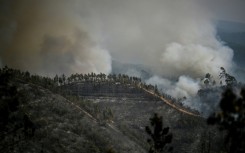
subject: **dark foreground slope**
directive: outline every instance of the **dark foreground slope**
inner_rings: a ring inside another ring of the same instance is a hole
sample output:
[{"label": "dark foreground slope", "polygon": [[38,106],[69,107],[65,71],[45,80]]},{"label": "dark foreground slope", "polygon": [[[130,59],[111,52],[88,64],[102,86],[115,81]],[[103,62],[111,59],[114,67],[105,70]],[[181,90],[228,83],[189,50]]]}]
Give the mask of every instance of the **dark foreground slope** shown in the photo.
[{"label": "dark foreground slope", "polygon": [[[155,112],[163,116],[164,126],[169,126],[173,136],[172,146],[174,147],[174,152],[201,152],[207,150],[213,150],[210,152],[215,152],[219,146],[216,143],[217,132],[206,125],[205,119],[182,113],[166,104],[162,101],[136,89],[118,84],[112,86],[113,91],[107,90],[111,92],[110,94],[93,91],[106,88],[102,85],[93,89],[91,88],[92,94],[82,94],[86,91],[72,90],[70,85],[62,86],[52,91],[38,85],[18,79],[11,79],[6,83],[1,83],[1,107],[1,111],[10,106],[2,105],[5,102],[9,92],[3,94],[5,89],[14,87],[16,90],[13,95],[18,99],[18,108],[8,111],[8,120],[1,127],[0,152],[43,152],[47,153],[51,152],[64,153],[80,152],[85,153],[108,152],[112,150],[119,153],[142,153],[147,152],[148,146],[146,142],[147,138],[145,131],[145,126],[149,124],[149,119]],[[74,88],[83,88],[81,84]]]},{"label": "dark foreground slope", "polygon": [[[26,134],[23,132],[25,128],[24,126],[15,129],[15,122],[8,123],[8,127],[1,132],[0,148],[1,152],[53,152],[62,153],[75,152],[73,153],[82,152],[86,153],[91,152],[105,152],[112,148],[121,152],[146,152],[143,148],[125,135],[115,127],[110,125],[105,122],[99,122],[84,110],[74,103],[57,94],[55,94],[48,90],[36,85],[22,82],[14,82],[17,87],[18,92],[24,93],[24,99],[26,100],[21,102],[19,110],[28,117],[35,130],[34,135],[30,134]],[[29,131],[31,134],[32,128],[28,128]]]}]

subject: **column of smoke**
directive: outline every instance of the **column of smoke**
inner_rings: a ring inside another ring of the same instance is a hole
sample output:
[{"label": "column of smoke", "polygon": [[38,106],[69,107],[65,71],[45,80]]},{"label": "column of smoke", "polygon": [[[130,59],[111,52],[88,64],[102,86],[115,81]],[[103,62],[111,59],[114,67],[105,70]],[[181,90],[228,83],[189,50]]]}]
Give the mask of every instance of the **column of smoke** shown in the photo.
[{"label": "column of smoke", "polygon": [[[94,71],[108,73],[111,69],[111,64],[110,53],[114,59],[122,62],[143,65],[145,69],[150,69],[154,75],[147,82],[153,84],[157,84],[164,89],[163,91],[177,98],[194,96],[200,87],[198,79],[208,73],[213,74],[214,78],[218,77],[219,69],[221,66],[230,71],[233,65],[232,61],[233,51],[216,38],[216,32],[209,13],[201,6],[199,0],[181,0],[179,1],[169,0],[77,0],[66,1],[44,0],[40,1],[16,0],[10,7],[5,9],[8,15],[5,23],[8,27],[5,38],[9,39],[4,44],[4,50],[0,52],[2,63],[16,67],[34,70],[38,72],[47,73],[55,72],[70,73],[74,72],[83,73]],[[106,50],[110,50],[109,54]]]},{"label": "column of smoke", "polygon": [[93,72],[98,73],[102,72],[108,74],[111,70],[111,58],[109,52],[100,46],[89,32],[88,30],[88,26],[85,21],[86,19],[79,15],[78,11],[83,10],[82,5],[79,9],[77,6],[78,1],[54,0],[41,0],[43,1],[35,0],[5,0],[1,2],[1,10],[0,14],[1,20],[1,25],[0,29],[1,31],[0,54],[2,66],[3,65],[7,64],[8,66],[41,74],[52,76],[56,74],[87,73]]}]

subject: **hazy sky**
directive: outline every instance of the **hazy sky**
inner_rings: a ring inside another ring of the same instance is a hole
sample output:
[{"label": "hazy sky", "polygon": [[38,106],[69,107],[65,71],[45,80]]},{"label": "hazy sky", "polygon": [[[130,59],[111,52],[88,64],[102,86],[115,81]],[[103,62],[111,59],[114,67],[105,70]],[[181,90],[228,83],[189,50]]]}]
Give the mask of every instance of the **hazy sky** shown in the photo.
[{"label": "hazy sky", "polygon": [[233,51],[228,47],[223,45],[216,37],[216,30],[213,21],[219,19],[223,19],[244,22],[244,0],[238,0],[150,0],[51,0],[0,0],[0,62],[2,66],[6,64],[12,67],[19,68],[42,74],[53,75],[56,73],[75,73],[100,72],[109,73],[111,70],[111,59],[138,64],[143,64],[148,68],[152,69],[155,74],[168,77],[178,77],[182,75],[188,75],[191,77],[199,77],[208,72],[217,74],[220,66],[230,69],[233,67]]},{"label": "hazy sky", "polygon": [[245,11],[245,1],[243,0],[200,0],[203,1],[204,6],[211,10],[216,17],[216,18],[221,19],[245,23],[245,15],[244,17]]}]

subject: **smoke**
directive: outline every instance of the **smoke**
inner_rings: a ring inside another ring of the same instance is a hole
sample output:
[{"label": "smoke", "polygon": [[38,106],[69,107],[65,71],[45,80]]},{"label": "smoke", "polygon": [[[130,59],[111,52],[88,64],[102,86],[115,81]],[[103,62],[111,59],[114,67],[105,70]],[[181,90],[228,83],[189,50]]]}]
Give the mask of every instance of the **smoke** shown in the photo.
[{"label": "smoke", "polygon": [[[193,97],[201,87],[199,79],[207,73],[211,73],[217,81],[220,67],[225,67],[228,72],[232,72],[233,65],[233,51],[217,38],[215,26],[213,19],[213,14],[197,0],[187,0],[179,1],[165,0],[161,1],[155,0],[151,1],[143,0],[135,0],[133,1],[108,1],[111,3],[100,3],[94,6],[96,12],[91,16],[95,17],[101,32],[103,39],[103,43],[107,49],[111,51],[112,57],[116,60],[145,66],[145,69],[150,69],[154,75],[158,76],[158,78],[154,77],[147,80],[148,83],[157,84],[167,93],[179,98],[186,97]],[[141,73],[132,72],[138,76]],[[131,72],[133,71],[129,68]]]},{"label": "smoke", "polygon": [[99,1],[93,0],[75,0],[68,2],[64,0],[59,1],[51,0],[38,1],[24,0],[25,1],[16,0],[11,2],[4,1],[2,7],[4,8],[1,16],[4,17],[2,31],[4,31],[5,42],[1,41],[1,50],[0,55],[3,64],[7,64],[14,67],[45,73],[56,73],[61,72],[66,73],[79,72],[84,73],[93,71],[109,73],[111,69],[111,64],[110,53],[113,59],[128,63],[143,64],[155,74],[164,77],[177,79],[182,75],[186,75],[194,78],[203,76],[207,72],[211,73],[216,76],[218,71],[219,67],[223,66],[229,71],[233,65],[232,61],[233,53],[231,49],[223,45],[216,37],[216,31],[210,14],[201,4],[199,0],[185,0],[181,1],[163,0],[154,0],[150,1],[146,0],[127,0],[123,1],[103,0]]},{"label": "smoke", "polygon": [[162,57],[161,62],[163,66],[162,68],[167,71],[169,72],[167,73],[178,75],[176,76],[183,75],[190,75],[190,73],[192,77],[197,77],[204,76],[204,74],[208,72],[212,74],[217,77],[219,72],[219,68],[223,66],[224,67],[228,68],[230,70],[232,66],[232,60],[233,54],[232,50],[227,47],[221,45],[217,47],[214,48],[205,46],[202,44],[191,44],[185,45],[177,43],[171,43],[162,54]]},{"label": "smoke", "polygon": [[243,0],[232,0],[234,1],[226,0],[204,0],[203,3],[210,11],[214,12],[213,14],[218,18],[222,20],[239,22],[244,23],[245,23],[245,17],[244,19],[245,9],[244,11],[245,1]]},{"label": "smoke", "polygon": [[88,38],[87,34],[78,30],[74,32],[71,36],[72,40],[64,36],[54,37],[49,35],[45,36],[41,45],[40,56],[42,60],[42,66],[41,70],[44,70],[44,72],[52,72],[56,73],[64,72],[83,73],[87,73],[91,72],[98,73],[102,72],[107,73],[111,71],[111,59],[109,53],[105,50],[102,49],[97,46],[92,44]]},{"label": "smoke", "polygon": [[35,0],[15,0],[11,1],[1,1],[1,6],[2,10],[0,14],[1,18],[1,34],[0,55],[2,64],[6,64],[12,67],[30,71],[41,74],[50,75],[65,73],[65,74],[78,73],[98,72],[109,73],[111,70],[111,60],[110,53],[99,45],[88,30],[89,25],[84,22],[86,20],[79,15],[80,8],[76,6],[79,1],[74,1],[70,2],[63,0],[60,1],[50,0],[39,1]]},{"label": "smoke", "polygon": [[227,68],[225,69],[230,72],[233,66],[232,57],[233,59],[233,51],[217,39],[215,25],[213,22],[213,15],[206,10],[198,0],[189,0],[177,1],[165,0],[161,1],[157,0],[149,1],[145,0],[123,1],[115,1],[105,0],[95,3],[92,0],[90,4],[93,6],[90,23],[95,26],[93,31],[100,31],[101,44],[110,51],[113,58],[122,62],[143,65],[145,65],[146,69],[151,69],[154,74],[167,78],[172,78],[177,79],[182,75],[190,76],[192,78],[196,78],[204,76],[207,72],[211,73],[217,78],[220,66]]},{"label": "smoke", "polygon": [[158,76],[154,76],[152,77],[146,81],[146,83],[156,85],[158,85],[158,89],[159,87],[162,91],[163,92],[174,97],[175,98],[181,98],[185,97],[187,98],[194,97],[197,93],[200,88],[200,82],[197,80],[195,80],[187,76],[180,76],[178,79],[178,81],[174,82],[164,78],[162,78]]},{"label": "smoke", "polygon": [[[16,68],[27,69],[39,73],[51,75],[57,73],[75,73],[100,72],[109,73],[111,70],[111,56],[115,61],[119,61],[136,65],[143,65],[145,70],[151,70],[153,77],[146,81],[154,84],[158,84],[166,92],[175,97],[190,97],[196,94],[197,90],[201,88],[199,84],[199,78],[203,76],[207,73],[211,73],[217,80],[219,69],[222,65],[228,72],[232,72],[233,65],[233,51],[217,38],[215,26],[213,19],[220,15],[213,14],[212,2],[207,3],[205,0],[183,0],[179,1],[169,0],[76,0],[67,1],[65,0],[44,0],[40,1],[36,0],[11,0],[13,1],[2,0],[0,5],[1,9],[0,15],[1,19],[0,54],[1,64],[7,64]],[[129,68],[126,72],[129,74],[141,75],[142,71]]]}]

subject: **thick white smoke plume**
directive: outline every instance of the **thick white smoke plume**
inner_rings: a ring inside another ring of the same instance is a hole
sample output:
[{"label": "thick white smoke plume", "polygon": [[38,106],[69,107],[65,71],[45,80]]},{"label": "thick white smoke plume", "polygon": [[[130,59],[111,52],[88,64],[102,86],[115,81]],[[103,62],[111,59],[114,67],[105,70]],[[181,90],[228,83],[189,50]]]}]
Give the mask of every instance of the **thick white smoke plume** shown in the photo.
[{"label": "thick white smoke plume", "polygon": [[184,97],[189,98],[195,96],[200,88],[200,82],[189,77],[185,76],[180,76],[177,82],[173,82],[167,79],[159,77],[160,76],[154,76],[152,77],[146,81],[146,83],[151,84],[158,85],[158,89],[159,87],[162,91],[163,92],[174,97],[175,98],[182,98]]}]

